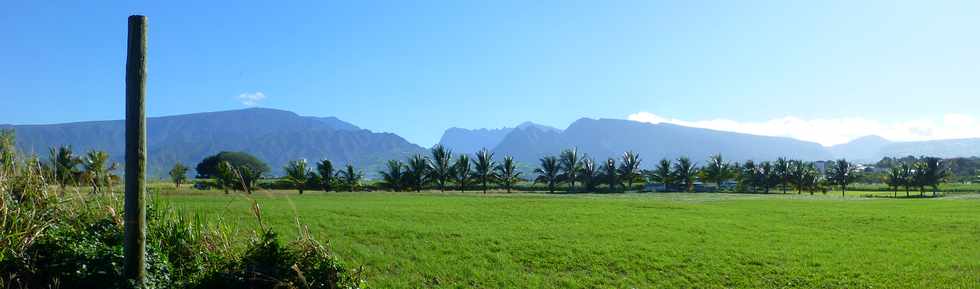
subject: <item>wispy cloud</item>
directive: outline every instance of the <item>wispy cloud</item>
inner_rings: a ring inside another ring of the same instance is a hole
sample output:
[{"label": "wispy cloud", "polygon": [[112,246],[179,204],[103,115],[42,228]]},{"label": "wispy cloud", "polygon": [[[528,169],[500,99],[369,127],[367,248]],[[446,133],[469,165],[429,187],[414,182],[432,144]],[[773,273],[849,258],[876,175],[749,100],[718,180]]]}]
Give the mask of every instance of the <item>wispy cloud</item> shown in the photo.
[{"label": "wispy cloud", "polygon": [[263,92],[257,91],[250,93],[243,93],[237,96],[243,105],[248,106],[254,106],[258,105],[258,103],[266,98],[266,96]]},{"label": "wispy cloud", "polygon": [[826,146],[845,143],[856,138],[868,135],[877,135],[891,140],[902,141],[910,141],[980,137],[980,121],[975,117],[964,114],[946,114],[939,119],[922,118],[890,123],[859,117],[804,119],[792,116],[781,117],[760,122],[743,122],[726,119],[697,120],[692,121],[666,117],[647,112],[640,112],[628,115],[629,120],[651,123],[668,123],[686,126],[761,135],[790,137],[802,140],[817,142]]}]

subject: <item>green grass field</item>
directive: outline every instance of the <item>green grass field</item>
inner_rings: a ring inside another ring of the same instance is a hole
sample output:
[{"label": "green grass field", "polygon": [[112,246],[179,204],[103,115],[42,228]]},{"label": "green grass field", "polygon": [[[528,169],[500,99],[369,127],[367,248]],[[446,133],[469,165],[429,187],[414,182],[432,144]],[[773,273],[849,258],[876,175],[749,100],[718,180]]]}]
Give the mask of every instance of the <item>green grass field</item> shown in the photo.
[{"label": "green grass field", "polygon": [[[363,266],[368,285],[374,288],[884,288],[980,288],[980,195],[965,194],[933,199],[901,199],[841,198],[839,192],[822,195],[658,194],[562,195],[527,194],[353,193],[310,192],[301,196],[292,191],[258,193],[253,196],[262,208],[263,221],[285,235],[297,234],[296,219],[329,244],[349,265]],[[200,193],[163,193],[164,198],[192,213],[219,215],[233,226],[255,229],[256,219],[249,211],[251,201],[242,194]]]}]

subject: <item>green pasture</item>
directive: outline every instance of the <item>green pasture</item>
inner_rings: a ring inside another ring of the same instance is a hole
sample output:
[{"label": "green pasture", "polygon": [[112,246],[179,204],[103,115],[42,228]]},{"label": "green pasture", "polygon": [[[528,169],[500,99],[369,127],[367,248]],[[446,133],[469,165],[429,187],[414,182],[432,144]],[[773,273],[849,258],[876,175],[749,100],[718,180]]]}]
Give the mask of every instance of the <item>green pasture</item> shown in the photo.
[{"label": "green pasture", "polygon": [[303,225],[353,267],[361,267],[370,287],[379,288],[838,288],[980,288],[980,195],[964,193],[937,198],[906,199],[864,198],[856,191],[842,198],[839,191],[825,195],[769,194],[667,193],[593,194],[550,195],[546,194],[412,193],[329,193],[310,191],[300,196],[294,191],[264,191],[249,195],[211,191],[176,191],[160,186],[153,193],[192,214],[204,215],[240,229],[243,238],[259,223],[250,210],[253,201],[260,206],[262,223],[286,235],[295,235]]}]

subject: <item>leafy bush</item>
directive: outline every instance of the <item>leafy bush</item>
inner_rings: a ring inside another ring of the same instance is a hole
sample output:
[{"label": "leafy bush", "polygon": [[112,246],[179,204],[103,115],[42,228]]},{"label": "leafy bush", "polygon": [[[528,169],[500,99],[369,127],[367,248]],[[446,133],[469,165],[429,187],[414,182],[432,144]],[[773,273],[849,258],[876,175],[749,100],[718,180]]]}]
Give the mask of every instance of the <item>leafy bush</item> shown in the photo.
[{"label": "leafy bush", "polygon": [[212,178],[219,177],[218,164],[222,162],[227,162],[235,168],[247,168],[253,171],[263,174],[268,173],[270,170],[269,166],[265,163],[252,155],[242,152],[232,152],[224,151],[217,154],[204,158],[196,167],[198,178]]}]

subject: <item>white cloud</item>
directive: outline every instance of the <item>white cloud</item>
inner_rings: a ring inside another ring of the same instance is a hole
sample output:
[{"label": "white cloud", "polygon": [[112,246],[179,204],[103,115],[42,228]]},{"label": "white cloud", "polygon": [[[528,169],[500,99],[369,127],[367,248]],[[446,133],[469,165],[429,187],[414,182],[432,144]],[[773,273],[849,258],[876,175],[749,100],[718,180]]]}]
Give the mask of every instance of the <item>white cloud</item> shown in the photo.
[{"label": "white cloud", "polygon": [[629,120],[651,123],[668,123],[686,126],[761,135],[790,137],[802,140],[817,142],[826,146],[845,143],[856,138],[868,135],[877,135],[894,141],[913,141],[943,139],[980,137],[980,121],[973,116],[962,114],[946,114],[940,119],[922,118],[890,123],[859,117],[803,119],[791,116],[782,117],[760,122],[743,122],[726,119],[717,119],[690,121],[660,116],[649,112],[640,112],[628,115]]},{"label": "white cloud", "polygon": [[237,96],[243,105],[248,106],[256,106],[261,101],[266,98],[266,95],[262,92],[257,91],[252,93],[243,93]]}]

